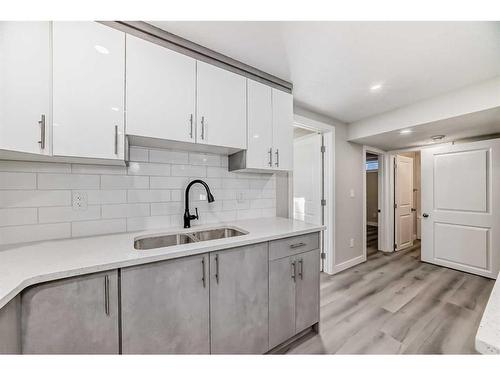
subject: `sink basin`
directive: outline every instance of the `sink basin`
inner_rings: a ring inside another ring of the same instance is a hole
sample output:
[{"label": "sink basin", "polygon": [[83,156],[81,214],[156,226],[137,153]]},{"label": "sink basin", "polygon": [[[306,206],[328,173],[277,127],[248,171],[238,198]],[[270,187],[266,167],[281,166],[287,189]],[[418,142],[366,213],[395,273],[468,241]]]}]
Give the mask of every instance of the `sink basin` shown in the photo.
[{"label": "sink basin", "polygon": [[220,228],[210,229],[198,231],[164,235],[156,235],[136,238],[134,241],[134,248],[137,250],[145,250],[165,247],[178,245],[197,242],[219,239],[233,237],[247,234],[247,233],[237,229],[229,227],[222,227]]}]

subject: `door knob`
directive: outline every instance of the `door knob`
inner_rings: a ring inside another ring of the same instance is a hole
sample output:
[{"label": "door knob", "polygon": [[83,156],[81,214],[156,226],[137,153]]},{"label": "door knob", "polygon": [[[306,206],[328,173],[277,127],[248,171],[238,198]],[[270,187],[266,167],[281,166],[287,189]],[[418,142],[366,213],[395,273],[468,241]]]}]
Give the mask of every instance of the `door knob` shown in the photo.
[{"label": "door knob", "polygon": [[425,213],[424,213],[421,215],[425,218],[428,218],[429,216],[429,214]]}]

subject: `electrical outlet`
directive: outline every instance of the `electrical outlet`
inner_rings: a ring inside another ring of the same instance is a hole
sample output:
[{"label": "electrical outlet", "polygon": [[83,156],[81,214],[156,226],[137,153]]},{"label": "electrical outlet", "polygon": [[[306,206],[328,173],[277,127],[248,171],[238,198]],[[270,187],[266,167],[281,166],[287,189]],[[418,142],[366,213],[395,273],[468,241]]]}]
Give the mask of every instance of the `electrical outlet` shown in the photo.
[{"label": "electrical outlet", "polygon": [[351,238],[350,241],[350,247],[353,248],[354,246],[354,238]]},{"label": "electrical outlet", "polygon": [[88,193],[75,191],[72,195],[72,206],[74,210],[86,210],[88,205],[88,199],[87,194]]},{"label": "electrical outlet", "polygon": [[237,202],[240,203],[244,203],[245,199],[244,194],[244,192],[241,192],[241,191],[237,193]]}]

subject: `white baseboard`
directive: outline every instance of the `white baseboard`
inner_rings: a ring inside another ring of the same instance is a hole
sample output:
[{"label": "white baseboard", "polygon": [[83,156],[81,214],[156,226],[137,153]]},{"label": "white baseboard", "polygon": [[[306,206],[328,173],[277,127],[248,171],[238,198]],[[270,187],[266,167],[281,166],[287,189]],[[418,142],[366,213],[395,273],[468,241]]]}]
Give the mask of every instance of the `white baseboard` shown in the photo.
[{"label": "white baseboard", "polygon": [[350,268],[363,262],[367,260],[365,255],[361,255],[357,257],[344,262],[337,265],[334,265],[332,275],[340,272],[346,269]]}]

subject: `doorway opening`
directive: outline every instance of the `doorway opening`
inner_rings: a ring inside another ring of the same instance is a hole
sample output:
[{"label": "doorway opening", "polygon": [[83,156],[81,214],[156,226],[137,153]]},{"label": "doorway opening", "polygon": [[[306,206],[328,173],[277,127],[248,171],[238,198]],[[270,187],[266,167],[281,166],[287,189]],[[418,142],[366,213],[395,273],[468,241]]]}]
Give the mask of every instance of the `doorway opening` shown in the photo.
[{"label": "doorway opening", "polygon": [[410,152],[402,152],[394,155],[394,189],[393,193],[394,221],[394,250],[398,251],[410,248],[416,246],[420,246],[421,234],[421,165],[420,151],[414,151]]},{"label": "doorway opening", "polygon": [[378,192],[379,166],[379,155],[367,152],[366,155],[366,239],[367,255],[368,257],[379,250],[379,237],[378,233],[380,208]]}]

